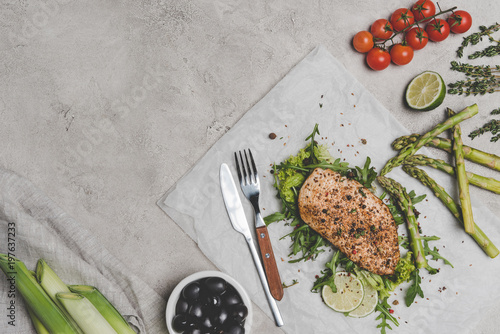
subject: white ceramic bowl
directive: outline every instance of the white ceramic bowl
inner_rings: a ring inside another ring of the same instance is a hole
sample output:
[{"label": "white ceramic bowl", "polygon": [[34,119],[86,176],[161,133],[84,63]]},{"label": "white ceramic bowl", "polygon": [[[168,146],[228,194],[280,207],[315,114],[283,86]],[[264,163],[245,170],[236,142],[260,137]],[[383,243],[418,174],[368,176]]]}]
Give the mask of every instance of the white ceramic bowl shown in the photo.
[{"label": "white ceramic bowl", "polygon": [[178,300],[184,287],[192,282],[203,278],[212,277],[220,277],[230,284],[237,290],[241,297],[243,302],[248,310],[248,314],[246,318],[244,326],[245,330],[245,334],[249,334],[252,323],[252,303],[247,293],[241,285],[234,279],[230,276],[222,272],[216,271],[202,271],[193,274],[185,278],[180,282],[177,285],[172,292],[168,300],[166,310],[166,324],[169,332],[173,334],[181,334],[172,328],[172,320],[175,315],[175,309]]}]

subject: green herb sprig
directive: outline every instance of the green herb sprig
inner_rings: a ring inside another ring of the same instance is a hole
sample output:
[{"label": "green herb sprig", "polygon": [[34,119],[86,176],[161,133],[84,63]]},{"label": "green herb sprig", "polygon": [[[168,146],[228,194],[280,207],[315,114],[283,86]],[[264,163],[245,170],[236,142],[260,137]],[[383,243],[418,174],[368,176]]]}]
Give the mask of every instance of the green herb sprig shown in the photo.
[{"label": "green herb sprig", "polygon": [[475,95],[473,96],[480,95],[491,94],[500,91],[500,82],[498,76],[490,76],[492,77],[476,78],[468,78],[465,80],[460,80],[449,84],[450,89],[448,91],[449,94],[466,95],[464,96]]},{"label": "green herb sprig", "polygon": [[492,136],[490,139],[490,142],[497,142],[500,138],[500,120],[494,119],[492,119],[485,124],[481,127],[471,132],[469,135],[470,138],[473,139],[485,133],[491,132]]},{"label": "green herb sprig", "polygon": [[293,283],[287,284],[284,282],[282,283],[282,287],[284,288],[288,288],[293,286],[299,284],[299,281],[297,279],[293,279],[292,282]]},{"label": "green herb sprig", "polygon": [[311,291],[314,292],[318,292],[322,286],[327,285],[331,288],[334,293],[338,291],[334,282],[336,271],[336,269],[340,263],[340,261],[344,256],[340,251],[336,251],[332,257],[330,261],[325,264],[326,268],[325,270],[321,271],[321,276],[318,275]]},{"label": "green herb sprig", "polygon": [[[460,47],[456,50],[457,55],[459,58],[463,57],[463,52],[464,48],[470,45],[474,45],[478,44],[482,40],[484,36],[488,36],[490,41],[495,41],[491,35],[494,32],[500,30],[500,23],[496,23],[488,27],[484,26],[480,26],[479,29],[480,31],[472,34],[466,37],[464,37]],[[475,59],[480,56],[474,56],[470,55],[468,59]],[[470,56],[474,57],[476,58],[472,58]]]},{"label": "green herb sprig", "polygon": [[430,255],[432,258],[432,260],[439,260],[439,259],[443,260],[445,264],[450,266],[453,268],[454,268],[450,261],[449,261],[440,254],[436,246],[432,250],[429,246],[427,240],[424,240],[424,252],[426,256]]},{"label": "green herb sprig", "polygon": [[[452,61],[451,66],[452,70],[464,73],[467,77],[463,80],[459,80],[453,83],[448,84],[449,88],[448,93],[467,96],[472,95],[482,95],[489,94],[500,91],[500,77],[499,73],[500,69],[499,65],[494,66],[484,65],[474,65]],[[488,27],[484,26],[479,27],[480,31],[472,34],[464,38],[461,45],[457,50],[458,57],[462,58],[464,48],[470,45],[475,45],[482,41],[483,37],[487,36],[490,42],[497,43],[494,45],[490,45],[482,50],[474,52],[467,57],[473,59],[484,57],[491,57],[500,55],[500,41],[494,39],[490,34],[500,30],[500,24],[496,23]]]},{"label": "green herb sprig", "polygon": [[413,277],[412,283],[407,292],[405,298],[405,303],[407,307],[411,306],[413,302],[417,295],[421,297],[422,298],[424,298],[424,294],[423,291],[420,286],[421,282],[421,278],[419,274],[419,270],[417,268],[412,275]]},{"label": "green herb sprig", "polygon": [[381,334],[386,334],[386,328],[392,330],[392,328],[388,322],[389,320],[397,326],[399,326],[399,323],[395,317],[391,315],[391,308],[387,301],[387,298],[382,299],[384,300],[379,301],[376,307],[376,310],[380,312],[376,319],[381,321],[382,322],[376,326],[381,329]]}]

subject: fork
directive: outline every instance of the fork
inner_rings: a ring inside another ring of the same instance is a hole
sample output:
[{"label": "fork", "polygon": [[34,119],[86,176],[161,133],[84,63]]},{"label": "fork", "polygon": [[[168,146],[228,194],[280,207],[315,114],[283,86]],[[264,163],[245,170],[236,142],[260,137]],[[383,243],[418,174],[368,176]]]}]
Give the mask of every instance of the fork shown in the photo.
[{"label": "fork", "polygon": [[276,300],[281,300],[284,293],[281,280],[274,255],[268,232],[267,227],[262,218],[259,205],[260,189],[260,183],[258,174],[254,159],[249,148],[247,156],[247,150],[235,152],[236,167],[239,181],[242,191],[245,196],[251,203],[255,212],[255,224],[256,232],[262,259],[271,293]]}]

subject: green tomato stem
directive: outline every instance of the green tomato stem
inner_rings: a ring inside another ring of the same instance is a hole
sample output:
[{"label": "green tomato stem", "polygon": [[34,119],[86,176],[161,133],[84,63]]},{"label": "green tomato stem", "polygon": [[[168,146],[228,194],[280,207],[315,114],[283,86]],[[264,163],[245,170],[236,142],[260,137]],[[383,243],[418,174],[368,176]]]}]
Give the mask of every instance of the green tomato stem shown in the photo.
[{"label": "green tomato stem", "polygon": [[376,46],[385,46],[386,41],[390,41],[394,44],[393,38],[402,33],[405,33],[410,29],[415,26],[420,26],[417,24],[425,22],[426,21],[431,20],[435,18],[440,15],[453,11],[457,9],[457,7],[456,6],[446,10],[441,10],[437,13],[435,15],[424,18],[418,21],[416,21],[412,24],[399,31],[394,32],[392,36],[380,43],[375,43]]}]

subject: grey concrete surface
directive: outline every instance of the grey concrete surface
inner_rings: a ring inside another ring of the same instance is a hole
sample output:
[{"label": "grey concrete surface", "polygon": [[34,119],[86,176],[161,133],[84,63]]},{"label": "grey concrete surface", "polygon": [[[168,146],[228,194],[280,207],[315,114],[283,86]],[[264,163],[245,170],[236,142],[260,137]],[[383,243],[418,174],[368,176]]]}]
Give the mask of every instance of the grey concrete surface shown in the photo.
[{"label": "grey concrete surface", "polygon": [[[166,299],[177,282],[192,272],[214,268],[188,236],[156,206],[156,202],[250,107],[261,99],[286,73],[318,44],[323,44],[411,132],[423,132],[443,118],[442,108],[423,114],[404,107],[402,96],[409,80],[424,70],[438,71],[448,83],[462,77],[448,68],[463,37],[454,34],[440,44],[432,43],[416,53],[412,63],[404,67],[393,66],[382,72],[371,71],[365,65],[363,56],[352,49],[351,40],[356,31],[368,29],[373,20],[389,17],[393,10],[412,4],[399,1],[236,1],[218,0],[183,1],[1,0],[0,8],[0,165],[27,177],[96,235],[116,257],[129,265],[131,271],[139,275]],[[447,96],[443,105],[458,111],[473,103],[479,104],[480,114],[462,126],[463,132],[468,133],[491,118],[489,111],[500,106],[500,92],[491,95],[473,97]],[[457,6],[470,12],[474,18],[473,29],[499,21],[500,3],[493,0],[473,2],[461,0],[441,2],[443,8]],[[483,320],[474,333],[494,333],[499,323],[500,302],[488,314],[478,314]],[[258,310],[253,326],[255,333],[282,333]],[[495,214],[500,214],[500,200],[486,191],[471,189]],[[472,141],[465,137],[465,143],[499,154],[500,143],[490,143],[486,136]],[[471,165],[470,170],[493,176],[495,172]],[[494,64],[499,58],[478,61]]]}]

